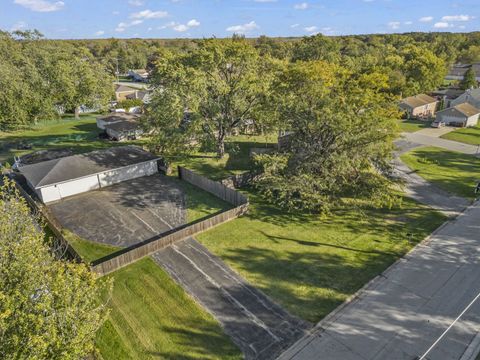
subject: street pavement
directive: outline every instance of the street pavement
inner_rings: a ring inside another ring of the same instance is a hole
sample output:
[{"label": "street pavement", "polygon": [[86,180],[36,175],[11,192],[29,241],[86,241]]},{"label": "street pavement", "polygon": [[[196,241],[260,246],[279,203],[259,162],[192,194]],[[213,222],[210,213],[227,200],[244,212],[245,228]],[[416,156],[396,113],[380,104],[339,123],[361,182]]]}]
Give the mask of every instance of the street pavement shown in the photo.
[{"label": "street pavement", "polygon": [[[301,360],[318,359],[334,360],[367,359],[412,360],[420,358],[476,296],[480,291],[480,259],[477,254],[480,249],[480,203],[478,201],[454,220],[448,222],[431,236],[429,240],[420,245],[378,277],[359,293],[357,297],[325,321],[320,323],[307,335],[280,356],[280,360],[295,359]],[[480,329],[480,301],[477,301],[435,346],[425,359],[459,360]]]},{"label": "street pavement", "polygon": [[434,136],[430,135],[426,135],[422,133],[418,132],[412,133],[404,133],[402,134],[405,140],[409,142],[414,143],[421,145],[427,146],[431,146],[443,148],[447,150],[459,152],[466,154],[473,155],[480,155],[479,153],[480,147],[459,142],[444,139]]},{"label": "street pavement", "polygon": [[212,254],[203,246],[191,238],[175,244],[153,255],[152,258],[169,273],[174,280],[179,284],[220,322],[225,331],[239,347],[246,359],[274,359],[284,350],[301,338],[312,325],[292,316],[247,282],[231,269],[220,259]]}]

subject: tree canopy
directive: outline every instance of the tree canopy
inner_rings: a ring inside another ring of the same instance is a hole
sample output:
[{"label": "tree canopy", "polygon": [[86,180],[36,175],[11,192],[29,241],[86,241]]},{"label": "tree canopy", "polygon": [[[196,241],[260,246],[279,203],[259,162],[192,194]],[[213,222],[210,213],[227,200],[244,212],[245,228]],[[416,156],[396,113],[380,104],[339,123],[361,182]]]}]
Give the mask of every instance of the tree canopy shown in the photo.
[{"label": "tree canopy", "polygon": [[59,259],[52,253],[49,242],[41,228],[41,221],[31,213],[26,203],[18,194],[13,184],[6,178],[0,188],[0,359],[77,359],[85,357],[95,352],[94,341],[95,335],[107,315],[106,308],[99,303],[100,293],[109,287],[108,283],[99,284],[86,265],[73,263]]}]

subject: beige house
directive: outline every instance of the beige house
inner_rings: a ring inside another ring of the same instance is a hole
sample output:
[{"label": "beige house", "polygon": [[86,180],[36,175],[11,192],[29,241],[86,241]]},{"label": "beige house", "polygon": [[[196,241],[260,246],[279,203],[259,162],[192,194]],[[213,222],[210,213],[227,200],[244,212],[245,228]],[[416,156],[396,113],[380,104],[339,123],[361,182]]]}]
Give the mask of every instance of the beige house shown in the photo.
[{"label": "beige house", "polygon": [[399,105],[400,109],[406,113],[408,118],[430,118],[434,116],[437,106],[438,100],[432,97],[425,94],[420,94],[414,96],[408,97],[402,100]]},{"label": "beige house", "polygon": [[479,109],[468,103],[463,103],[441,111],[437,112],[436,117],[436,121],[443,121],[447,125],[456,126],[469,127],[477,125],[480,113],[480,109]]},{"label": "beige house", "polygon": [[134,121],[138,120],[141,116],[141,115],[133,113],[123,112],[116,112],[101,116],[100,116],[96,118],[97,127],[102,130],[106,130],[106,125],[110,125],[116,123],[124,121]]}]

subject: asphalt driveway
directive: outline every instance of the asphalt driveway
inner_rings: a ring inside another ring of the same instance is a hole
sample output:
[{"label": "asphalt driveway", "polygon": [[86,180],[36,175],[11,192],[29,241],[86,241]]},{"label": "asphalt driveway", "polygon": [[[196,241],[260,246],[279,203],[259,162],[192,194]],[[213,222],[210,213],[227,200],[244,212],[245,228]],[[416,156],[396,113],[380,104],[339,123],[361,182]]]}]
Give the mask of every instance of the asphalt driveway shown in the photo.
[{"label": "asphalt driveway", "polygon": [[186,217],[185,202],[185,195],[174,180],[160,174],[134,179],[97,190],[77,195],[48,205],[49,208],[62,225],[79,236],[88,240],[122,247],[126,247],[145,240],[168,230],[185,222]]}]

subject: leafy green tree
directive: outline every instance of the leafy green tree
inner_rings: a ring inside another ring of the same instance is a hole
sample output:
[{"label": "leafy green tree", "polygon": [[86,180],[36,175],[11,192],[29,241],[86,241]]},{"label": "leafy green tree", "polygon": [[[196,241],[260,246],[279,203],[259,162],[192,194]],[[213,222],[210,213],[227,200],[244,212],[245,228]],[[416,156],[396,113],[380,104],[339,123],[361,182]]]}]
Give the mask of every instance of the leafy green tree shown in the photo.
[{"label": "leafy green tree", "polygon": [[0,359],[77,359],[84,358],[95,351],[94,342],[95,335],[107,315],[106,307],[99,304],[100,293],[108,289],[109,283],[105,282],[101,286],[87,266],[56,259],[45,240],[45,235],[39,226],[39,219],[31,214],[24,200],[18,194],[14,186],[8,179],[4,177],[4,184],[0,186]]},{"label": "leafy green tree", "polygon": [[[196,48],[185,54],[175,54],[165,55],[156,62],[156,71],[153,82],[157,88],[152,100],[153,105],[150,110],[150,119],[161,119],[167,116],[175,127],[179,128],[179,124],[188,124],[199,136],[215,142],[218,157],[222,158],[225,153],[225,141],[226,137],[253,117],[255,113],[265,100],[269,90],[269,64],[265,58],[260,58],[257,51],[244,39],[236,37],[231,39],[222,40],[210,39],[199,41]],[[162,132],[166,133],[170,127],[164,128],[163,123],[153,120],[151,126],[154,132],[163,138]],[[188,121],[183,120],[188,113]]]},{"label": "leafy green tree", "polygon": [[460,88],[465,90],[468,89],[477,87],[478,81],[477,83],[476,76],[475,72],[472,66],[466,72],[463,79],[460,83]]},{"label": "leafy green tree", "polygon": [[353,74],[343,68],[320,61],[292,63],[279,73],[273,87],[276,91],[279,119],[287,133],[284,145],[278,154],[258,156],[256,160],[261,172],[256,183],[257,188],[270,200],[287,209],[296,209],[320,212],[342,203],[345,198],[367,198],[372,202],[386,203],[392,201],[391,182],[383,175],[389,171],[389,161],[398,129],[396,122],[398,115],[393,98],[388,93],[388,76],[377,71],[369,74]]}]

